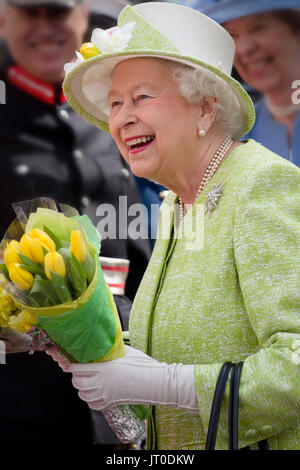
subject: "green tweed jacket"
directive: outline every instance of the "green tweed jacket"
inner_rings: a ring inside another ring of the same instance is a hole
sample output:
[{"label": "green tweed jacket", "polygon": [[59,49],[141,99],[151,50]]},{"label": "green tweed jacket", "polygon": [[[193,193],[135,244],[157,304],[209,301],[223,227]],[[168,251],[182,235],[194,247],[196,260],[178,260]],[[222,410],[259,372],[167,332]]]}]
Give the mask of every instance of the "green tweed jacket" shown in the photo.
[{"label": "green tweed jacket", "polygon": [[[271,449],[300,449],[300,169],[251,140],[232,151],[179,225],[174,224],[174,210],[177,197],[171,191],[161,207],[160,233],[148,268],[134,302],[130,322],[130,343],[160,361],[195,364],[194,378],[199,404],[199,415],[168,407],[155,407],[148,425],[148,448],[169,449],[204,449],[211,406],[218,373],[224,361],[244,361],[240,387],[239,428],[239,447],[254,446],[259,440],[268,439]],[[228,391],[223,404],[216,448],[227,449],[227,425]],[[211,191],[222,182],[222,195],[218,196],[210,212],[203,215],[203,209]]]}]

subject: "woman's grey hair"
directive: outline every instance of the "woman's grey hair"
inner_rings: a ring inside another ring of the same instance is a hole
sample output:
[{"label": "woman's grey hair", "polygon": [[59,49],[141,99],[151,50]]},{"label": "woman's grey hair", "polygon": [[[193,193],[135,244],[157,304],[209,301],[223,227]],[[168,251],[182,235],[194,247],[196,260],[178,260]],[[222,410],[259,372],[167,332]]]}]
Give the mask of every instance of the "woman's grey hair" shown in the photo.
[{"label": "woman's grey hair", "polygon": [[204,69],[195,69],[187,65],[171,61],[167,61],[163,59],[167,66],[171,69],[174,79],[178,82],[179,88],[179,92],[186,100],[190,104],[195,104],[200,103],[208,97],[215,97],[217,101],[215,105],[217,108],[216,118],[215,122],[219,124],[224,134],[234,138],[242,133],[244,125],[244,120],[242,116],[242,111],[239,102],[227,84],[223,79],[219,78],[211,71]]}]

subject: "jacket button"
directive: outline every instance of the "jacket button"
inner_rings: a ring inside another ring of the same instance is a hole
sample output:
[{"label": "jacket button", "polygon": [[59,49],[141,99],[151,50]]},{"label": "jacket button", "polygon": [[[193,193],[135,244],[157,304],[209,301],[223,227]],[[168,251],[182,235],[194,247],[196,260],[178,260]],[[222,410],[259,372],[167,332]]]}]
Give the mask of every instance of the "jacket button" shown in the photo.
[{"label": "jacket button", "polygon": [[268,425],[265,425],[261,427],[261,431],[263,434],[267,434],[271,433],[273,429],[272,426]]},{"label": "jacket button", "polygon": [[159,192],[159,198],[162,200],[164,200],[168,194],[170,192],[167,190],[163,190]]},{"label": "jacket button", "polygon": [[74,157],[78,160],[82,160],[83,158],[83,152],[79,149],[75,149],[74,152]]},{"label": "jacket button", "polygon": [[295,340],[292,344],[291,349],[294,351],[300,348],[300,340]]},{"label": "jacket button", "polygon": [[296,365],[299,365],[300,363],[300,354],[299,356],[300,350],[296,350],[298,351],[292,353],[291,360],[292,363]]},{"label": "jacket button", "polygon": [[63,109],[59,111],[60,116],[65,119],[68,119],[69,118],[69,114],[67,110]]},{"label": "jacket button", "polygon": [[81,205],[84,207],[88,207],[90,203],[90,201],[89,197],[85,196],[84,195],[81,199]]},{"label": "jacket button", "polygon": [[29,170],[29,169],[28,165],[22,164],[19,165],[15,167],[15,171],[17,174],[22,176],[28,174]]},{"label": "jacket button", "polygon": [[247,438],[251,438],[255,437],[257,433],[256,430],[252,429],[250,429],[246,431],[244,435],[246,439]]}]

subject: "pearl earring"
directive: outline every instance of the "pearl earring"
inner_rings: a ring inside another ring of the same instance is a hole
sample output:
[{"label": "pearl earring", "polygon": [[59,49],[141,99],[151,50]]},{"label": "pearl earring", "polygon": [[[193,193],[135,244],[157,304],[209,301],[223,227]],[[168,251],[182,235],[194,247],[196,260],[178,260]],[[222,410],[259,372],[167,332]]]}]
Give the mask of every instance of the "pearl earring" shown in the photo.
[{"label": "pearl earring", "polygon": [[200,137],[204,137],[206,134],[206,132],[204,128],[202,127],[198,129],[198,136]]}]

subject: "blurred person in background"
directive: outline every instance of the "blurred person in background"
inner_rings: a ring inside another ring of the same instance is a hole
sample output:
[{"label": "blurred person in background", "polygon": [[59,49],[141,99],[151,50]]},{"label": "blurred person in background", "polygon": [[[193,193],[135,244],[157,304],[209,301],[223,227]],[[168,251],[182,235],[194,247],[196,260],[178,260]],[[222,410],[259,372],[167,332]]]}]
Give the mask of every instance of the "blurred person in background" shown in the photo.
[{"label": "blurred person in background", "polygon": [[[140,202],[140,196],[132,173],[121,157],[111,137],[80,118],[66,103],[61,86],[65,75],[64,64],[73,60],[74,50],[78,50],[88,26],[88,20],[93,18],[93,4],[89,14],[88,2],[81,0],[1,0],[0,23],[0,33],[6,42],[7,55],[0,65],[0,78],[6,84],[6,104],[0,106],[0,144],[1,148],[0,175],[0,238],[15,216],[11,203],[41,196],[51,197],[56,201],[71,205],[89,216],[97,227],[100,220],[98,207],[103,203],[112,205],[116,209],[117,237],[102,240],[101,255],[109,259],[114,267],[113,258],[127,259],[131,262],[125,288],[115,296],[123,327],[127,329],[131,303],[148,262],[150,251],[148,240],[133,240],[127,235],[122,239],[118,237],[119,229],[126,233],[130,218],[123,217],[123,225],[119,227],[119,196],[127,196],[127,207]],[[35,352],[32,356],[26,352],[7,355],[7,365],[0,365],[0,442],[28,441],[76,443],[86,443],[99,442],[94,433],[96,428],[101,431],[100,444],[119,445],[114,435],[105,441],[110,429],[104,420],[99,424],[96,414],[92,416],[95,426],[91,426],[91,417],[88,407],[80,401],[69,380],[45,353]],[[126,2],[120,0],[96,1],[98,15],[102,5],[106,18],[112,22]]]},{"label": "blurred person in background", "polygon": [[261,1],[247,0],[195,0],[192,6],[219,23],[227,30],[234,40],[236,48],[234,64],[243,81],[260,92],[263,96],[256,105],[256,121],[254,127],[244,138],[252,138],[299,166],[300,166],[300,96],[299,88],[300,68],[300,0],[265,0]]}]

